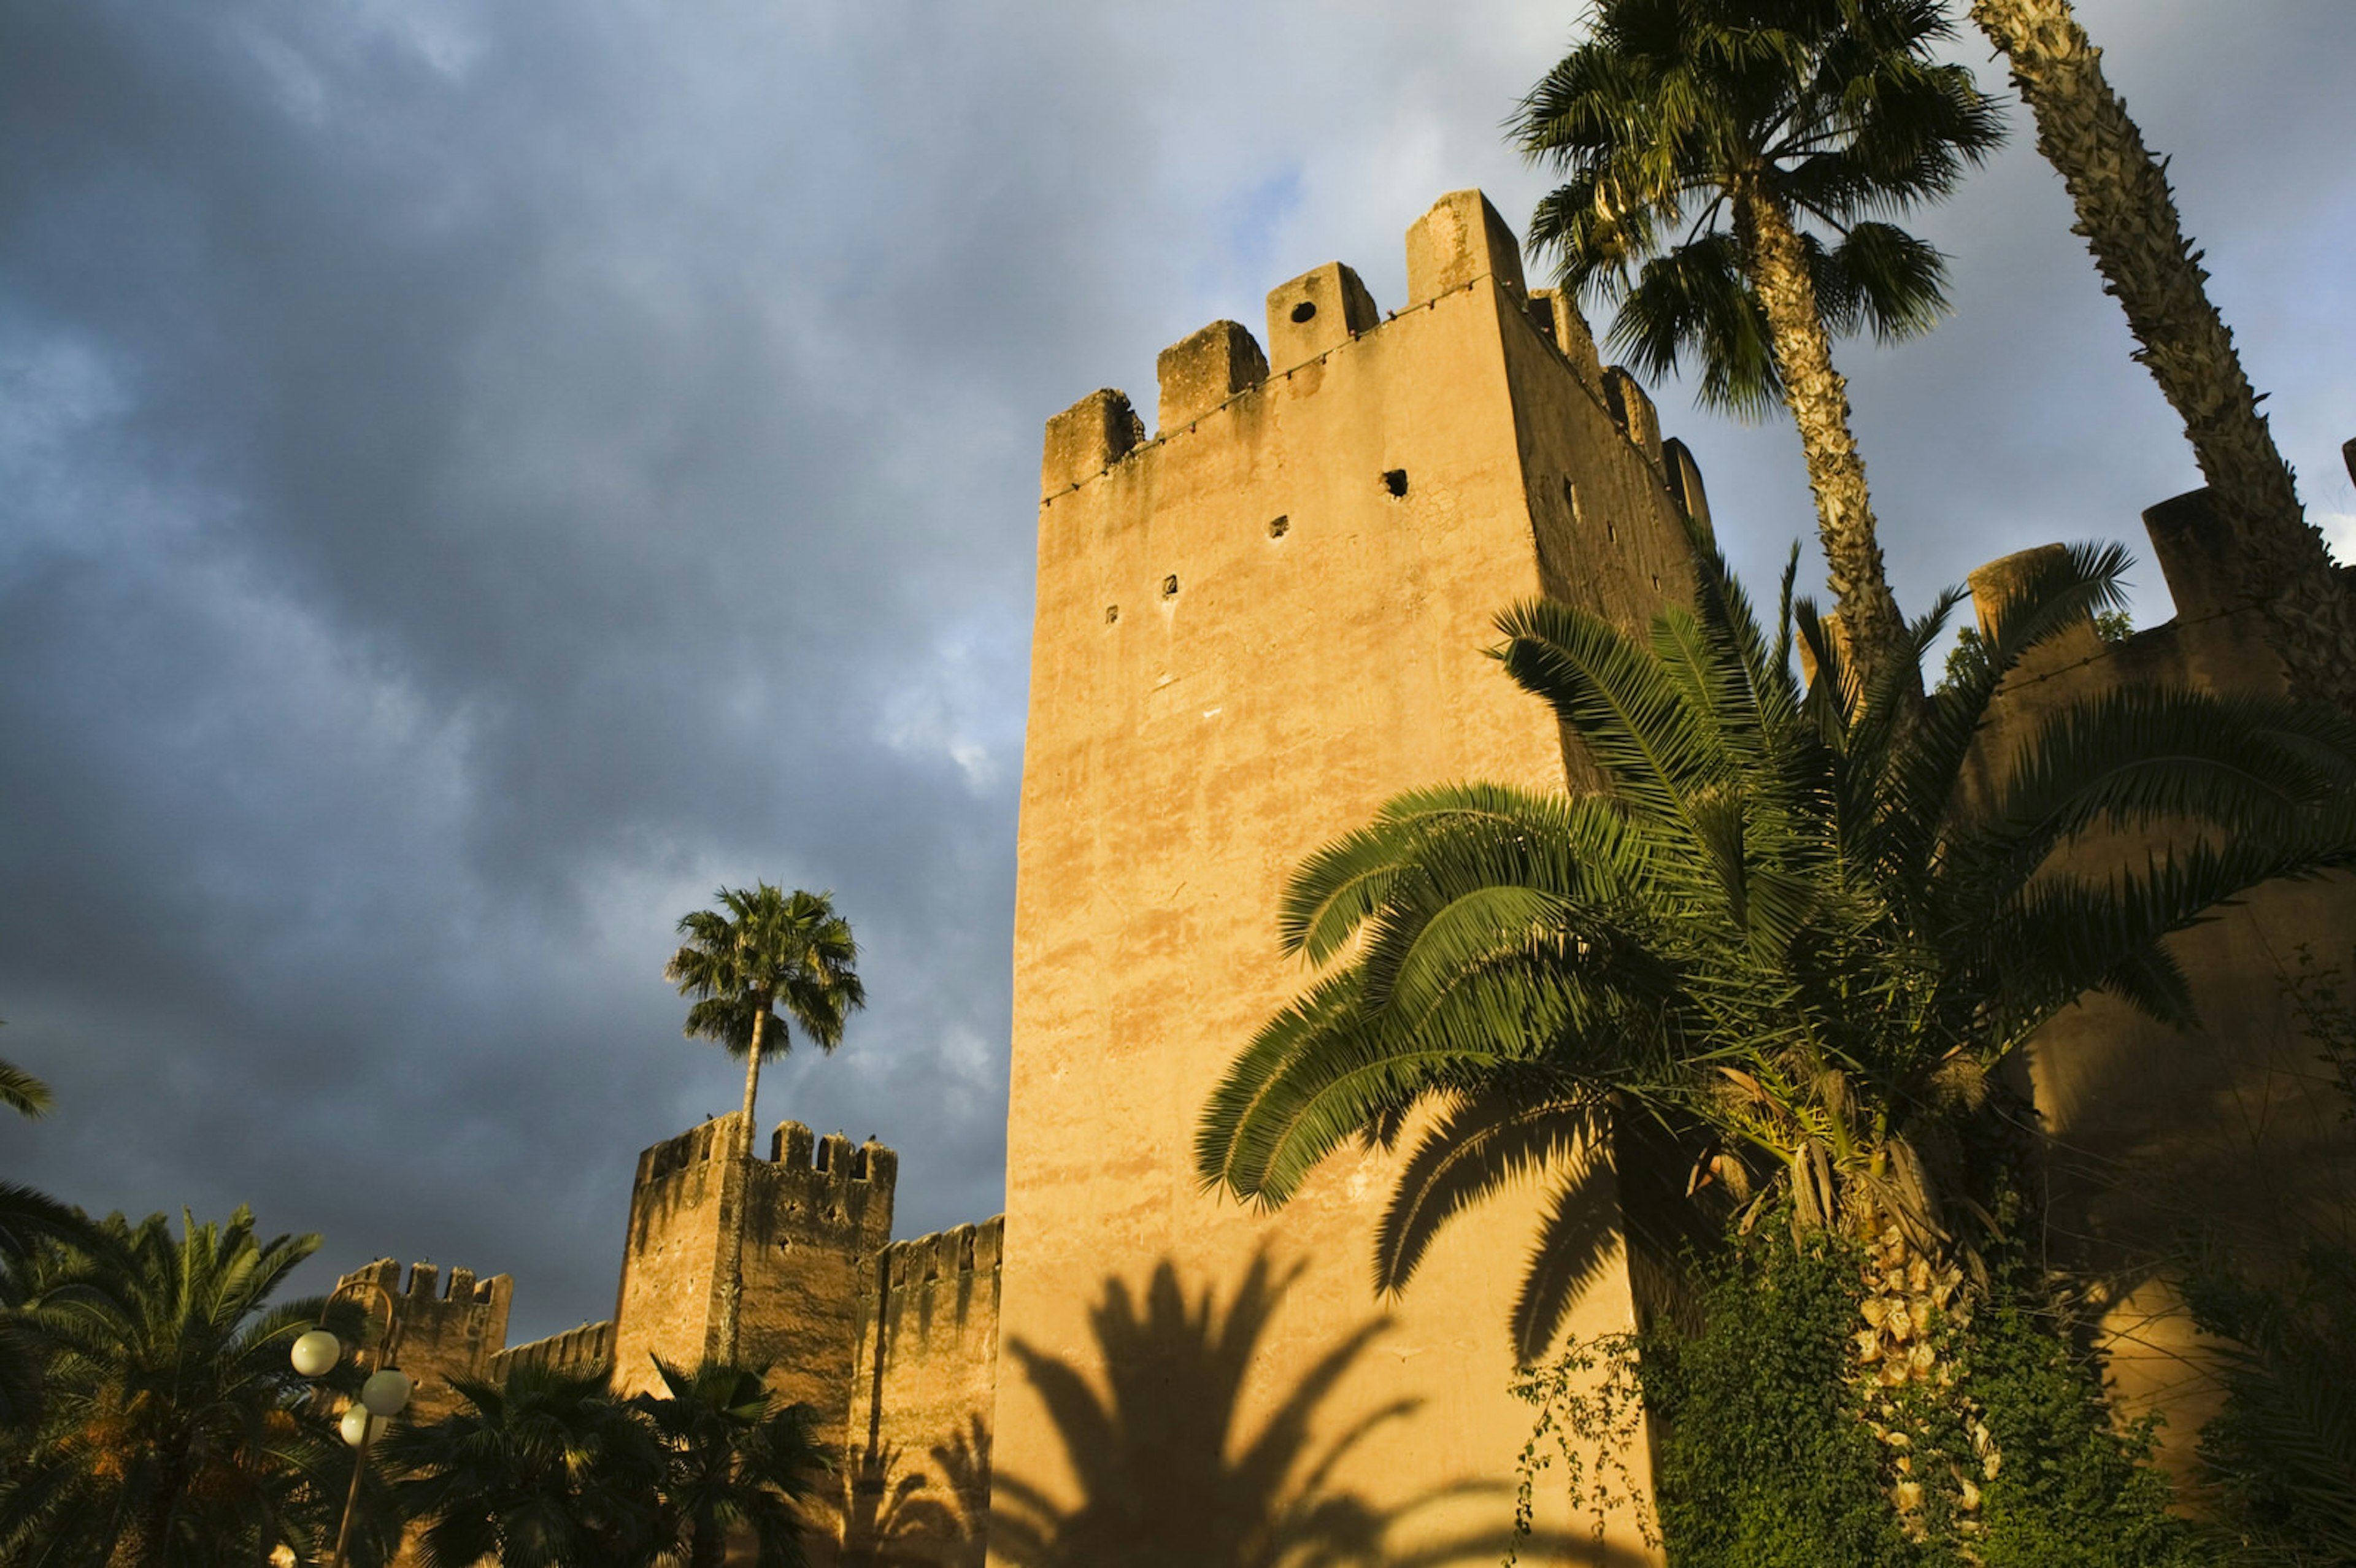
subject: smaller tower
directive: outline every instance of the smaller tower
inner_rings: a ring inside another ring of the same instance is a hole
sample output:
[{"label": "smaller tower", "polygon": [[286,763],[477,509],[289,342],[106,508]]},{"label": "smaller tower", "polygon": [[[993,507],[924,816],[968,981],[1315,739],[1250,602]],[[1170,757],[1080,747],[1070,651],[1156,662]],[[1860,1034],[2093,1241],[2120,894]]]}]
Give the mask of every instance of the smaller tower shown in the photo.
[{"label": "smaller tower", "polygon": [[838,1134],[819,1139],[801,1122],[785,1121],[773,1133],[767,1158],[732,1159],[736,1115],[716,1118],[641,1154],[633,1191],[613,1336],[616,1390],[628,1394],[659,1386],[653,1358],[687,1369],[726,1349],[718,1341],[721,1242],[725,1228],[745,1214],[740,1362],[770,1367],[772,1386],[819,1411],[819,1435],[831,1452],[842,1445],[860,1342],[862,1290],[890,1236],[898,1157],[873,1139],[858,1147]]},{"label": "smaller tower", "polygon": [[501,1274],[478,1282],[470,1269],[452,1268],[445,1291],[437,1291],[438,1267],[423,1261],[411,1265],[406,1292],[397,1289],[402,1265],[385,1257],[341,1277],[337,1289],[359,1304],[373,1323],[380,1323],[383,1308],[372,1291],[354,1288],[365,1283],[380,1285],[391,1298],[396,1334],[393,1361],[413,1380],[414,1389],[408,1410],[411,1420],[428,1423],[450,1413],[460,1402],[451,1384],[454,1379],[479,1380],[492,1374],[492,1360],[504,1348],[513,1287],[511,1277]]}]

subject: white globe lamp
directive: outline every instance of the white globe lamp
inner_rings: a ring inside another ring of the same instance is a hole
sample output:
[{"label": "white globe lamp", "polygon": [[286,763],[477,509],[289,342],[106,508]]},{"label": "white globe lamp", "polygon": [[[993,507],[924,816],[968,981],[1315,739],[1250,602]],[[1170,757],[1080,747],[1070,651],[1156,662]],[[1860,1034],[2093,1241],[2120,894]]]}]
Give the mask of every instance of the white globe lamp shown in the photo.
[{"label": "white globe lamp", "polygon": [[300,1336],[292,1346],[291,1360],[294,1370],[305,1378],[317,1378],[331,1370],[340,1359],[343,1348],[335,1335],[324,1329],[314,1329]]},{"label": "white globe lamp", "polygon": [[355,1403],[345,1411],[339,1423],[339,1430],[343,1439],[348,1445],[357,1449],[368,1442],[375,1420],[366,1404]]},{"label": "white globe lamp", "polygon": [[373,1373],[362,1385],[359,1401],[373,1414],[388,1418],[399,1413],[406,1404],[412,1391],[411,1380],[400,1370],[388,1368]]}]

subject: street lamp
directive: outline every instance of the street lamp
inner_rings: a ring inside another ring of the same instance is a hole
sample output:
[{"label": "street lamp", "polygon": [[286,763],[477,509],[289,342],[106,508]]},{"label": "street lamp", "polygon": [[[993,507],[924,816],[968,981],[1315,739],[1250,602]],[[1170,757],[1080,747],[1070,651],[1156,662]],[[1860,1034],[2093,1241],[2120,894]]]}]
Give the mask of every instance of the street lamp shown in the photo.
[{"label": "street lamp", "polygon": [[[392,1294],[374,1278],[361,1278],[339,1284],[329,1300],[349,1289],[371,1292],[385,1307],[385,1330],[375,1350],[376,1368],[363,1382],[358,1400],[344,1413],[338,1426],[344,1440],[355,1449],[354,1469],[330,1568],[344,1568],[349,1535],[364,1477],[369,1441],[377,1428],[405,1407],[413,1386],[406,1374],[389,1365],[399,1322]],[[333,1369],[340,1360],[345,1347],[332,1332],[321,1328],[305,1333],[295,1340],[289,1356],[295,1371],[307,1379],[316,1379]],[[354,1346],[355,1360],[366,1353],[365,1347]]]}]

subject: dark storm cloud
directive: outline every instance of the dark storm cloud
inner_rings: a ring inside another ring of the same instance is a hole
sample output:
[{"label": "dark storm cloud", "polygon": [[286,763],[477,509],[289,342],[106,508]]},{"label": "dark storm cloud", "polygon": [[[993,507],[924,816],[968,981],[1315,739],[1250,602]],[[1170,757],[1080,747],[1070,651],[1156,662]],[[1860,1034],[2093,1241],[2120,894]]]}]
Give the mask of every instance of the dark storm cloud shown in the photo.
[{"label": "dark storm cloud", "polygon": [[[518,1275],[519,1332],[607,1312],[631,1154],[735,1096],[717,1053],[677,1040],[679,1005],[658,977],[671,921],[724,880],[832,886],[864,941],[873,1006],[840,1055],[768,1074],[763,1107],[903,1148],[903,1234],[990,1212],[1000,1203],[1012,887],[1039,421],[1095,385],[1123,382],[1150,411],[1153,350],[1219,315],[1256,323],[1267,287],[1337,255],[1398,303],[1399,230],[1441,189],[1480,182],[1518,223],[1542,184],[1497,144],[1494,123],[1569,35],[1562,7],[972,5],[87,4],[0,15],[0,1050],[56,1081],[60,1110],[38,1128],[0,1127],[8,1168],[94,1208],[255,1205],[267,1226],[321,1230],[337,1267],[385,1252]],[[1921,346],[1845,354],[1901,592],[1915,604],[1983,559],[2051,537],[2133,533],[2133,512],[2192,478],[2026,142],[1926,226],[1956,257],[1957,320]],[[2345,284],[2356,24],[2323,3],[2235,9],[2115,4],[2084,9],[2178,182],[2313,500],[2333,506],[2331,452],[2356,426]],[[1710,421],[1662,390],[1747,564],[1763,572],[1811,522],[1790,431]]]}]

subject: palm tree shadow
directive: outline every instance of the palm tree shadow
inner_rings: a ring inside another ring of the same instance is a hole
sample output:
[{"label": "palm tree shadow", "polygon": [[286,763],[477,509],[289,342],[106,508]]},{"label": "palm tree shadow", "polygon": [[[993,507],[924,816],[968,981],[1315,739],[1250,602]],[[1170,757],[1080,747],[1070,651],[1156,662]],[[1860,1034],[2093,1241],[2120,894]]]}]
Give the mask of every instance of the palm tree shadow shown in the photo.
[{"label": "palm tree shadow", "polygon": [[[1223,1307],[1208,1286],[1190,1299],[1172,1262],[1160,1263],[1140,1299],[1122,1279],[1110,1278],[1090,1317],[1102,1386],[1076,1365],[1015,1339],[1007,1347],[1051,1416],[1078,1498],[1067,1507],[1031,1479],[1001,1472],[992,1479],[991,1557],[1017,1568],[1308,1568],[1352,1563],[1401,1568],[1494,1558],[1513,1541],[1511,1486],[1504,1481],[1460,1481],[1432,1488],[1398,1503],[1380,1503],[1338,1483],[1342,1463],[1373,1434],[1413,1414],[1421,1402],[1404,1398],[1379,1404],[1330,1433],[1324,1407],[1388,1323],[1375,1317],[1327,1349],[1252,1432],[1237,1419],[1265,1332],[1302,1265],[1278,1274],[1264,1254],[1255,1259]],[[1497,1526],[1403,1553],[1389,1542],[1395,1526],[1435,1504],[1472,1494],[1494,1497]],[[1531,1562],[1559,1561],[1556,1541],[1523,1541]]]},{"label": "palm tree shadow", "polygon": [[991,1440],[989,1426],[980,1415],[970,1415],[968,1428],[929,1449],[930,1469],[910,1466],[902,1447],[873,1447],[844,1473],[841,1510],[846,1565],[873,1564],[883,1568],[981,1568],[986,1542]]}]

